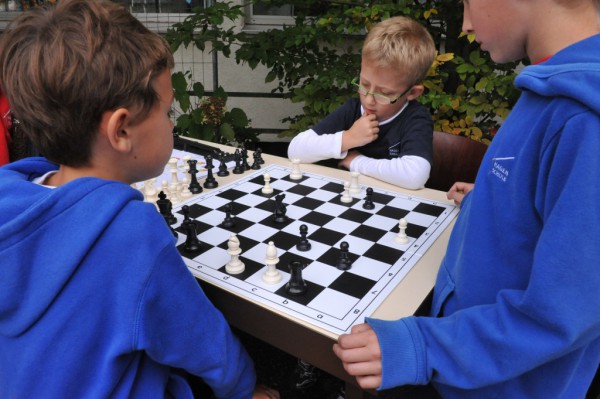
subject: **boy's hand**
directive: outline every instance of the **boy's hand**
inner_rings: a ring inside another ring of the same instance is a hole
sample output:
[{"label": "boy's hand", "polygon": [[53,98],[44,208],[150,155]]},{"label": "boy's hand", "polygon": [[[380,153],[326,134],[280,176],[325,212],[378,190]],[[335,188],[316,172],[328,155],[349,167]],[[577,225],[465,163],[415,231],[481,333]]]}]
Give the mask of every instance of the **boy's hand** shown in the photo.
[{"label": "boy's hand", "polygon": [[350,170],[350,165],[354,158],[355,158],[361,154],[356,150],[352,150],[347,153],[347,154],[345,158],[341,160],[338,164],[338,167],[341,167]]},{"label": "boy's hand", "polygon": [[455,205],[461,206],[460,205],[465,195],[473,189],[474,184],[461,182],[456,182],[450,189],[447,194],[447,198],[454,201]]},{"label": "boy's hand", "polygon": [[257,385],[255,388],[252,398],[253,399],[280,399],[280,395],[278,391],[270,388],[263,385]]},{"label": "boy's hand", "polygon": [[378,122],[374,113],[369,115],[365,114],[355,121],[351,128],[345,131],[342,136],[342,146],[341,151],[343,152],[349,149],[363,146],[377,139],[379,131]]},{"label": "boy's hand", "polygon": [[364,389],[374,389],[381,386],[382,378],[382,374],[381,351],[377,336],[374,331],[368,324],[364,323],[352,327],[351,333],[341,335],[338,339],[338,343],[334,344],[333,350],[337,357],[342,361],[344,368],[348,374],[355,376],[360,387]]}]

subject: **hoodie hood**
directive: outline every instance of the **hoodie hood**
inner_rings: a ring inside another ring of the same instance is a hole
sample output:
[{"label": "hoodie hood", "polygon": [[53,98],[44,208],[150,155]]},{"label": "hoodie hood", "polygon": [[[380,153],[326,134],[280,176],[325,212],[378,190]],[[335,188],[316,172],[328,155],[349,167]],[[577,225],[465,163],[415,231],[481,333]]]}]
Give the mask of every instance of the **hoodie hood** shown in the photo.
[{"label": "hoodie hood", "polygon": [[597,95],[597,90],[589,90],[600,87],[600,33],[574,44],[552,56],[548,61],[524,68],[515,81],[516,87],[522,90],[528,90],[543,96],[552,97],[563,97],[572,99],[591,109],[596,113],[600,113],[600,101]]},{"label": "hoodie hood", "polygon": [[31,180],[49,171],[57,169],[55,165],[42,158],[29,158],[0,168],[0,335],[15,336],[25,331],[39,319],[68,282],[110,222],[131,200],[143,200],[142,194],[123,183],[93,178],[80,178],[54,189],[34,184]]}]

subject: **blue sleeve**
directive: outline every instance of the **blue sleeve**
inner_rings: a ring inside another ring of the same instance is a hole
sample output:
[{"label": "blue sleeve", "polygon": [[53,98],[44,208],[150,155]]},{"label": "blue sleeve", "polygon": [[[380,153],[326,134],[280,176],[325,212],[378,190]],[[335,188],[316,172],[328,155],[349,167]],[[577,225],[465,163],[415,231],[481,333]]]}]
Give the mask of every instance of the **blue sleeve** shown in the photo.
[{"label": "blue sleeve", "polygon": [[190,373],[200,377],[209,385],[218,398],[251,398],[256,381],[252,361],[238,339],[234,336],[222,314],[213,306],[183,262],[174,246],[167,246],[158,256],[152,273],[147,283],[139,311],[139,339],[138,346],[157,362],[184,369]]},{"label": "blue sleeve", "polygon": [[[540,169],[547,168],[538,187],[522,188],[539,190],[535,206],[539,211],[543,227],[537,241],[528,273],[529,283],[522,289],[503,289],[497,292],[494,303],[465,307],[442,317],[410,317],[395,321],[367,320],[378,336],[382,353],[383,371],[382,388],[411,384],[426,384],[432,381],[464,389],[475,389],[521,378],[542,367],[549,373],[561,371],[561,377],[577,367],[581,359],[596,351],[600,334],[600,276],[599,261],[600,213],[598,203],[600,189],[595,172],[600,170],[600,134],[600,123],[589,115],[570,119],[540,161]],[[506,270],[501,254],[496,253],[496,263],[492,265],[462,265],[467,274],[471,267],[483,267],[500,277]],[[461,237],[465,245],[478,245],[476,237]],[[460,276],[449,276],[443,264],[439,273],[448,275],[449,281]],[[520,201],[520,197],[510,198],[507,192],[507,201]],[[443,295],[447,298],[458,293],[449,291]],[[538,377],[536,384],[542,384]]]}]

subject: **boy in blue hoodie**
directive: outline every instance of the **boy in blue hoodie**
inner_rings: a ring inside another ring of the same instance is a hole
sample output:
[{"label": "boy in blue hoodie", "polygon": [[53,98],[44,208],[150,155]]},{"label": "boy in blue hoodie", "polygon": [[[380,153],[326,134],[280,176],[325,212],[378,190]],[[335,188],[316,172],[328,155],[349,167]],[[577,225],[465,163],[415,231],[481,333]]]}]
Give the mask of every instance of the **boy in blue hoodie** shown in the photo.
[{"label": "boy in blue hoodie", "polygon": [[362,387],[384,390],[395,386],[431,384],[439,396],[446,398],[568,399],[585,397],[600,361],[600,223],[598,174],[600,170],[600,0],[464,0],[464,32],[475,33],[478,43],[498,62],[512,61],[527,56],[533,64],[524,68],[514,83],[523,93],[487,151],[474,185],[459,183],[449,191],[448,197],[461,204],[461,212],[452,233],[445,258],[439,270],[429,317],[409,317],[394,321],[370,319],[339,338],[334,350],[348,372],[355,376]]},{"label": "boy in blue hoodie", "polygon": [[[0,168],[0,398],[190,398],[194,397],[181,369],[202,378],[219,398],[252,398],[256,380],[252,362],[220,313],[204,295],[175,248],[174,239],[162,216],[129,184],[160,175],[172,152],[173,140],[170,112],[173,95],[170,73],[174,60],[164,39],[148,30],[123,7],[107,1],[63,0],[55,8],[34,10],[18,17],[0,38],[0,82],[23,129],[46,158],[30,158]],[[277,393],[258,388],[254,397],[277,397]]]}]

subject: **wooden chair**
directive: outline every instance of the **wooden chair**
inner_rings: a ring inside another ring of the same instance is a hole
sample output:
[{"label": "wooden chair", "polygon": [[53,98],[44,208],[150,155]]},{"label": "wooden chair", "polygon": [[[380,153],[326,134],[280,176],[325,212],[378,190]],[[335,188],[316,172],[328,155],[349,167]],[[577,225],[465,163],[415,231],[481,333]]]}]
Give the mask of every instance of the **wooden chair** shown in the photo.
[{"label": "wooden chair", "polygon": [[458,181],[473,183],[484,155],[487,149],[487,145],[463,136],[459,136],[439,131],[435,131],[433,137],[433,162],[429,180],[425,183],[425,187],[443,191],[448,191],[453,184]]}]

